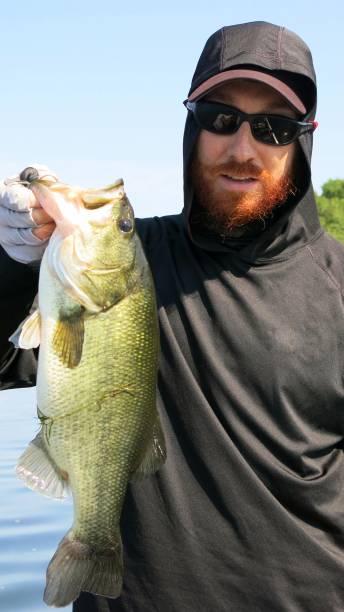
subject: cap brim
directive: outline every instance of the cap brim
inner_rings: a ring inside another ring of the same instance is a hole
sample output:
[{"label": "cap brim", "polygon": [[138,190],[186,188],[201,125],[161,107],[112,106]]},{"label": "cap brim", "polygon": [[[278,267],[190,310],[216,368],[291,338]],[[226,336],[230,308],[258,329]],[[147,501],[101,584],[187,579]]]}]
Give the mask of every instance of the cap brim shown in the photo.
[{"label": "cap brim", "polygon": [[247,79],[263,83],[269,86],[279,93],[288,103],[294,109],[302,114],[306,114],[307,110],[300,98],[297,95],[287,84],[273,76],[256,70],[244,69],[233,69],[231,70],[223,71],[209,78],[196,88],[190,95],[188,99],[191,102],[196,101],[211,91],[219,85],[225,82],[240,79]]}]

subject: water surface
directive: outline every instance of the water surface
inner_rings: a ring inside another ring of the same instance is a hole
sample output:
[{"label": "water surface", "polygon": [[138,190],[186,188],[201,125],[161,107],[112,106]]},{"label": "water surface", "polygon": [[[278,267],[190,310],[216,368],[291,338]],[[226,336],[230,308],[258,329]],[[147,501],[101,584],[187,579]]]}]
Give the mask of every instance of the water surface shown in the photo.
[{"label": "water surface", "polygon": [[[42,600],[45,583],[46,568],[60,540],[72,523],[72,502],[70,498],[64,501],[50,499],[26,488],[23,482],[16,477],[14,470],[18,458],[28,443],[38,433],[39,425],[36,415],[35,389],[21,389],[8,391],[0,391],[0,489],[1,493],[0,506],[0,612],[46,612],[55,608],[48,607]],[[72,611],[72,605],[61,609],[67,612]]]}]

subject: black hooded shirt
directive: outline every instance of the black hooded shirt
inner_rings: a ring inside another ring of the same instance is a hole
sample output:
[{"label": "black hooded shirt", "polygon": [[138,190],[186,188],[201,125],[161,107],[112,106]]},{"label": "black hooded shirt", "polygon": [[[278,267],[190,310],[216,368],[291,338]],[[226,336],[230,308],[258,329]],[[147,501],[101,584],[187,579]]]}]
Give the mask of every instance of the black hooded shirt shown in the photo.
[{"label": "black hooded shirt", "polygon": [[[189,113],[184,136],[184,208],[182,214],[136,221],[155,281],[160,321],[161,353],[158,385],[158,405],[167,443],[167,462],[156,474],[129,487],[121,517],[124,549],[124,587],[121,597],[113,601],[83,593],[74,605],[74,612],[102,610],[126,612],[344,612],[344,464],[343,443],[344,421],[344,311],[343,307],[344,247],[320,228],[310,177],[312,134],[300,136],[299,191],[280,208],[266,226],[226,240],[190,224],[190,214],[195,203],[187,171],[199,131]],[[209,39],[198,63],[190,91],[217,72],[241,65],[261,68],[287,81],[304,101],[310,117],[315,115],[316,94],[315,77],[309,49],[294,33],[263,21],[222,28]],[[11,281],[3,291],[2,306],[5,313],[16,285],[23,313],[7,314],[8,336],[16,326],[19,314],[24,315],[35,284],[19,264],[10,261],[3,252],[2,265]],[[34,384],[34,359],[4,345],[1,375],[3,388]]]}]

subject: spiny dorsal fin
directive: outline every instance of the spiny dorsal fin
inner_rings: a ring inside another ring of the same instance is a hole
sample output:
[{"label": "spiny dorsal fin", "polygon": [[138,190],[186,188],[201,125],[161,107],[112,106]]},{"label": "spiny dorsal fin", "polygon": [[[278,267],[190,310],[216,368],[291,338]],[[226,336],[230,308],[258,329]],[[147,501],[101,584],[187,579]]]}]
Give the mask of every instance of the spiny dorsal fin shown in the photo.
[{"label": "spiny dorsal fin", "polygon": [[75,316],[67,318],[58,320],[54,332],[52,345],[55,353],[66,367],[71,369],[76,367],[80,363],[82,352],[84,337],[84,319],[82,315]]}]

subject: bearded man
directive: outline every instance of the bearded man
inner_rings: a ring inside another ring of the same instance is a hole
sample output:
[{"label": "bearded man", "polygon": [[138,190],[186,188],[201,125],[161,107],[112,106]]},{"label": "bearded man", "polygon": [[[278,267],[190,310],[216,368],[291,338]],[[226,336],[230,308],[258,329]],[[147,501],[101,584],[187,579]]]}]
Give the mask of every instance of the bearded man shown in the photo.
[{"label": "bearded man", "polygon": [[[184,139],[184,210],[178,215],[136,221],[151,266],[157,291],[161,337],[161,354],[158,389],[159,409],[167,442],[167,463],[157,474],[130,486],[123,511],[124,589],[120,598],[111,600],[84,593],[74,604],[74,611],[105,610],[128,612],[254,612],[341,612],[344,608],[344,460],[343,448],[344,357],[344,247],[320,227],[311,181],[310,165],[316,106],[315,74],[308,45],[287,29],[263,21],[224,27],[209,38],[198,62],[186,104],[188,111]],[[33,209],[19,248],[5,220],[9,201],[14,209],[32,206],[25,191],[4,185],[1,198],[2,213],[3,317],[7,339],[24,315],[36,290],[33,268],[13,261],[28,262],[39,258],[32,253],[44,249],[43,232],[51,233],[50,221],[39,208]],[[35,358],[3,343],[1,372],[3,389],[33,383]],[[12,295],[16,309],[8,310]]]}]

